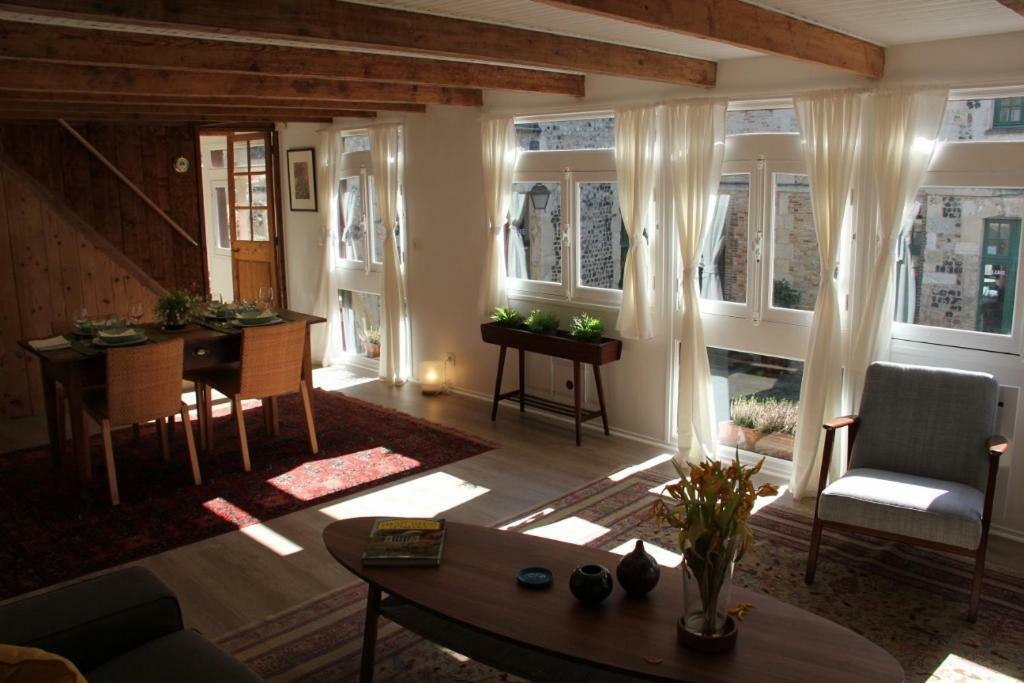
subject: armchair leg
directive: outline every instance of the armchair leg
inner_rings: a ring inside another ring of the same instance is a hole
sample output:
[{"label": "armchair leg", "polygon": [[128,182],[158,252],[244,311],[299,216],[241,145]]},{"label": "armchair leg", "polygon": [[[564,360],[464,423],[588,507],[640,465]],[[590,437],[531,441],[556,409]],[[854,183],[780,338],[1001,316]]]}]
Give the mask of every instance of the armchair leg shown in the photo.
[{"label": "armchair leg", "polygon": [[237,424],[244,471],[248,472],[251,471],[251,465],[247,440],[244,412],[242,408],[242,403],[239,395],[235,395],[232,400],[233,409]]},{"label": "armchair leg", "polygon": [[820,520],[816,514],[813,525],[805,577],[805,583],[809,585],[813,583],[815,575],[818,553],[822,531],[822,525]]},{"label": "armchair leg", "polygon": [[976,622],[980,601],[980,596],[983,582],[987,540],[988,539],[984,539],[979,547],[976,555],[974,572],[968,612],[968,620],[971,624]]},{"label": "armchair leg", "polygon": [[196,447],[187,404],[182,403],[180,413],[182,418],[183,426],[194,482],[196,485],[200,485],[202,481],[197,456]]}]

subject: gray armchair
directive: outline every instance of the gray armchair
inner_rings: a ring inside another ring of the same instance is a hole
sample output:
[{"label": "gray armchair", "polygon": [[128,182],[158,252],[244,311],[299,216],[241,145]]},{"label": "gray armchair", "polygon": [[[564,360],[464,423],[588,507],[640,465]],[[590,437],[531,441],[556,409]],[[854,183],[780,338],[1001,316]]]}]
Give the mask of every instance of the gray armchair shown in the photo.
[{"label": "gray armchair", "polygon": [[[864,534],[973,557],[975,568],[968,612],[968,621],[975,621],[979,603],[999,456],[1009,447],[1005,438],[994,436],[999,386],[990,374],[875,362],[868,368],[859,415],[836,418],[823,425],[826,433],[816,508],[805,580],[813,583],[822,529]],[[836,430],[848,428],[848,473],[826,486]]]}]

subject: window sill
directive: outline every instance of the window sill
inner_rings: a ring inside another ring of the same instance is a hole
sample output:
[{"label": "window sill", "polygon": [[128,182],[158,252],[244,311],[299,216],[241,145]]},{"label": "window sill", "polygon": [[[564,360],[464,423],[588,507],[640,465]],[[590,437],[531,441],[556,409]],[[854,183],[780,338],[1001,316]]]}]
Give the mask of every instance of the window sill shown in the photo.
[{"label": "window sill", "polygon": [[620,303],[600,302],[587,299],[564,297],[520,290],[508,289],[508,298],[524,301],[550,304],[569,307],[597,309],[616,312],[620,310]]}]

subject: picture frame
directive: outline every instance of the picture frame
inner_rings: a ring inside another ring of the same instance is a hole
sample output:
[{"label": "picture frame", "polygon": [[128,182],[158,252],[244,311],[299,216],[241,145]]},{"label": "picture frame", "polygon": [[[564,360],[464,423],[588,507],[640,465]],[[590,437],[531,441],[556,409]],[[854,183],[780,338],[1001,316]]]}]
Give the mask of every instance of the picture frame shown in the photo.
[{"label": "picture frame", "polygon": [[314,147],[287,149],[288,184],[289,188],[289,207],[291,211],[307,211],[314,212],[318,211],[317,200],[315,153]]}]

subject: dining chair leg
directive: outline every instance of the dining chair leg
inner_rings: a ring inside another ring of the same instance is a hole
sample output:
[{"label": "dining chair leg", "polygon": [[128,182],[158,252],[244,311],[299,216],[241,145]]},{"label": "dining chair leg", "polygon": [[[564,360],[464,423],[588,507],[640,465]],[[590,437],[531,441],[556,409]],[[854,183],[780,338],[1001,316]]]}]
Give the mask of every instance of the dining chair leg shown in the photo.
[{"label": "dining chair leg", "polygon": [[273,416],[272,401],[271,397],[266,397],[261,400],[261,404],[263,413],[265,430],[268,436],[273,436]]},{"label": "dining chair leg", "polygon": [[214,432],[213,428],[212,409],[212,387],[208,385],[203,385],[203,409],[206,431],[206,447],[207,451],[213,451],[213,436]]},{"label": "dining chair leg", "polygon": [[315,429],[309,390],[306,380],[300,380],[300,390],[306,419],[308,436],[311,453],[315,455],[319,452],[318,443]]},{"label": "dining chair leg", "polygon": [[280,433],[279,417],[278,404],[278,400],[276,396],[270,398],[271,416],[271,428],[272,426],[271,434],[277,437]]},{"label": "dining chair leg", "polygon": [[169,439],[168,430],[167,419],[163,418],[159,418],[156,420],[159,434],[160,446],[163,459],[167,463],[170,459]]},{"label": "dining chair leg", "polygon": [[140,423],[132,423],[133,440],[138,440],[140,439],[141,432]]},{"label": "dining chair leg", "polygon": [[109,492],[112,505],[119,505],[119,496],[115,464],[112,445],[111,426],[109,420],[103,419],[101,422],[101,428],[108,482]]},{"label": "dining chair leg", "polygon": [[203,394],[204,394],[202,382],[195,382],[194,386],[198,426],[199,432],[199,449],[203,452],[207,452],[207,443],[206,420]]},{"label": "dining chair leg", "polygon": [[233,410],[235,415],[238,429],[239,439],[244,471],[248,472],[251,471],[251,465],[246,432],[244,413],[239,395],[234,395],[232,402]]},{"label": "dining chair leg", "polygon": [[183,401],[180,411],[192,471],[194,482],[197,486],[202,483],[201,475],[198,461],[195,442],[188,407]]}]

